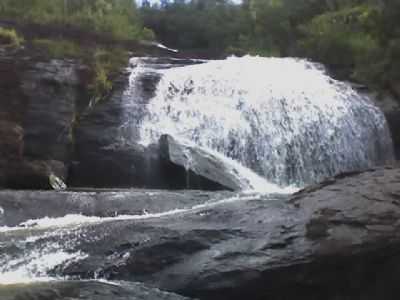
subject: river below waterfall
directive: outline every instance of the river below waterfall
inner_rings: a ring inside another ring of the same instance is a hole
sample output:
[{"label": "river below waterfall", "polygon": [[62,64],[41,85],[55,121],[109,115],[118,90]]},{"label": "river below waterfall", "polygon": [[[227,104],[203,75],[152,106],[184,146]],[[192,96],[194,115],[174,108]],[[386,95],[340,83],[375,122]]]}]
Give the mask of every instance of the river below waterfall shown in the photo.
[{"label": "river below waterfall", "polygon": [[[265,58],[248,56],[215,61],[165,60],[154,58],[132,58],[129,69],[131,73],[130,84],[124,95],[125,115],[120,131],[121,143],[140,142],[145,148],[157,143],[160,137],[167,134],[189,149],[201,149],[202,155],[218,160],[243,182],[242,191],[232,192],[166,191],[126,190],[112,191],[20,192],[0,191],[0,254],[0,299],[14,300],[11,295],[15,294],[17,284],[31,284],[34,291],[39,281],[43,284],[62,284],[56,290],[67,299],[87,299],[75,294],[68,295],[68,282],[77,282],[83,285],[91,281],[101,290],[100,285],[125,284],[125,291],[115,291],[123,299],[138,290],[152,297],[137,299],[184,299],[179,296],[172,296],[130,285],[126,282],[145,282],[152,286],[179,292],[180,286],[191,287],[197,279],[189,267],[206,272],[216,265],[234,282],[240,271],[246,256],[248,266],[269,265],[265,251],[277,251],[299,237],[288,233],[294,228],[309,228],[299,221],[310,214],[310,210],[298,210],[290,201],[293,193],[306,186],[320,182],[339,173],[360,171],[390,162],[394,159],[390,134],[383,114],[365,95],[361,95],[348,84],[332,79],[321,65],[294,58]],[[312,253],[307,250],[313,242],[302,237],[295,249],[302,249],[300,261],[305,262]],[[229,288],[219,276],[210,271],[206,277],[211,285],[214,277],[221,291]],[[186,169],[191,170],[193,163],[190,150],[186,155]],[[256,276],[257,271],[245,271],[247,281]],[[224,264],[224,259],[233,259],[233,263]],[[264,236],[269,240],[265,244],[259,239]],[[188,281],[179,274],[187,275]]]}]

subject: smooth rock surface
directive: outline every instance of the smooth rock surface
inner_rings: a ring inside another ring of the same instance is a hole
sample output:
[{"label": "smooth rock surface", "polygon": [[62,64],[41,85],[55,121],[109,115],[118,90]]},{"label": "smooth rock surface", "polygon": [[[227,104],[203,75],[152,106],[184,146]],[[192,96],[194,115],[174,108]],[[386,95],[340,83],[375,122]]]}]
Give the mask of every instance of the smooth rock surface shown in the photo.
[{"label": "smooth rock surface", "polygon": [[229,165],[210,153],[198,147],[182,144],[171,136],[167,135],[162,135],[159,142],[160,155],[163,165],[163,173],[170,174],[170,178],[173,180],[177,187],[186,188],[197,188],[213,190],[219,190],[223,189],[232,190],[240,190],[243,188],[242,183],[243,182],[233,168]]},{"label": "smooth rock surface", "polygon": [[[24,238],[24,231],[9,232],[1,236],[0,243],[17,257],[19,253],[30,253],[36,249],[43,249],[55,242],[63,251],[87,253],[87,258],[57,266],[51,273],[92,279],[94,275],[114,280],[139,281],[149,285],[191,297],[210,300],[239,299],[274,299],[383,300],[399,299],[400,291],[397,279],[400,275],[400,169],[380,169],[358,174],[346,174],[307,189],[292,196],[261,196],[249,195],[222,201],[190,210],[142,220],[120,220],[83,224],[77,227],[51,230],[51,234],[27,230],[36,243],[20,243]],[[41,238],[34,238],[36,234]]]},{"label": "smooth rock surface", "polygon": [[59,282],[42,283],[23,285],[0,286],[0,299],[5,300],[92,300],[184,300],[189,298],[164,292],[154,288],[148,288],[141,284],[133,283],[125,283],[123,282],[114,284],[90,281],[82,282],[73,281]]}]

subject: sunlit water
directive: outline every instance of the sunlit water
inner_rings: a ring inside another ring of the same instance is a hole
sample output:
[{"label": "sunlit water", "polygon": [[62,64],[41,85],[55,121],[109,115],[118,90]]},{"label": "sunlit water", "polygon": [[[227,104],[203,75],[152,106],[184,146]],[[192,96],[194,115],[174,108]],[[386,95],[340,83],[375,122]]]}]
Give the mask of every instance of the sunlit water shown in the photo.
[{"label": "sunlit water", "polygon": [[224,60],[158,71],[162,76],[155,95],[147,106],[147,113],[141,125],[140,133],[143,144],[149,144],[157,141],[161,134],[169,134],[177,138],[189,140],[200,146],[212,149],[239,162],[268,180],[281,186],[292,185],[301,186],[318,181],[341,172],[364,169],[393,160],[392,142],[383,113],[370,102],[368,98],[359,94],[348,85],[334,80],[328,76],[320,65],[293,58],[232,57]]}]

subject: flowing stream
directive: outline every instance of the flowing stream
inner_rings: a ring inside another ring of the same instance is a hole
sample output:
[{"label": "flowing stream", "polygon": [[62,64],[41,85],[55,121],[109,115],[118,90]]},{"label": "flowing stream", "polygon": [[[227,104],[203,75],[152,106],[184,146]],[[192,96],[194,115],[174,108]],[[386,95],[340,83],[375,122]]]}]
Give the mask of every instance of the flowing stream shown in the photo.
[{"label": "flowing stream", "polygon": [[[236,201],[258,199],[256,192],[291,193],[298,188],[344,171],[361,170],[393,160],[392,142],[383,113],[366,97],[359,94],[346,83],[339,82],[329,77],[322,66],[303,60],[288,58],[233,57],[225,60],[215,61],[196,61],[193,65],[163,66],[152,64],[155,60],[135,58],[132,67],[131,84],[124,95],[129,101],[123,132],[135,128],[138,134],[127,134],[131,138],[139,138],[144,146],[157,142],[162,134],[168,134],[195,147],[200,147],[233,167],[249,183],[250,191],[225,199],[194,206],[182,207],[156,214],[122,215],[106,218],[71,215],[53,219],[47,218],[26,221],[15,227],[0,227],[0,284],[55,280],[57,276],[48,274],[58,266],[86,258],[87,254],[81,251],[74,251],[75,245],[83,238],[94,238],[88,231],[91,225],[128,220],[148,220],[193,212]],[[144,74],[150,74],[158,78],[153,95],[144,101],[138,95],[140,86],[137,79]]]}]

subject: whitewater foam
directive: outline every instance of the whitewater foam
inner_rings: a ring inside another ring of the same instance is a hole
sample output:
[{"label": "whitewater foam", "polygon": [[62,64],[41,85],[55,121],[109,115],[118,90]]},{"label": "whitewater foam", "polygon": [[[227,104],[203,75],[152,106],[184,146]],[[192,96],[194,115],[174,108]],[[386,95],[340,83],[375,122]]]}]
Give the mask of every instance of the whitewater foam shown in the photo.
[{"label": "whitewater foam", "polygon": [[191,141],[199,146],[215,150],[224,156],[229,157],[254,171],[271,182],[281,186],[293,185],[302,186],[319,181],[341,172],[365,169],[391,161],[394,157],[391,138],[383,113],[369,101],[367,97],[359,94],[347,84],[335,80],[329,77],[322,66],[305,60],[290,58],[265,58],[248,56],[241,58],[233,57],[219,61],[210,61],[200,64],[162,70],[151,70],[162,75],[155,94],[147,106],[147,113],[140,126],[140,137],[144,145],[156,142],[162,134],[169,134],[175,138]]}]

